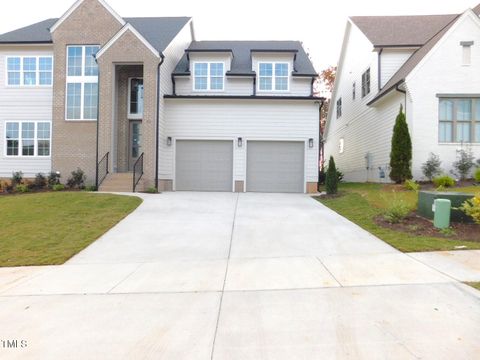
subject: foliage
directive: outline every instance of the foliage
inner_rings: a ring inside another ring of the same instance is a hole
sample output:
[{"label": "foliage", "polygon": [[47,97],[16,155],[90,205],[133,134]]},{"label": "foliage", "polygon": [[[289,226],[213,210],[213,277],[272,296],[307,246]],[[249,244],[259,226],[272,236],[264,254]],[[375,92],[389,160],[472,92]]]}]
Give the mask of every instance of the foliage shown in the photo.
[{"label": "foliage", "polygon": [[402,105],[401,104],[396,120],[393,132],[390,159],[390,169],[391,167],[390,176],[391,180],[399,184],[404,182],[406,180],[412,178],[411,170],[412,150],[412,145],[408,127]]},{"label": "foliage", "polygon": [[456,233],[452,227],[447,227],[449,228],[444,228],[439,230],[439,232],[443,235],[447,237],[455,236],[456,234]]},{"label": "foliage", "polygon": [[418,192],[420,190],[420,186],[416,181],[412,180],[406,180],[404,184],[405,189],[412,191]]},{"label": "foliage", "polygon": [[71,172],[71,176],[67,181],[67,187],[73,189],[83,189],[85,186],[86,175],[85,175],[84,171],[79,168],[77,168],[77,170]]},{"label": "foliage", "polygon": [[52,190],[55,191],[63,191],[65,188],[66,187],[62,184],[56,184],[52,186]]},{"label": "foliage", "polygon": [[338,191],[338,176],[336,167],[335,162],[333,156],[331,156],[329,160],[329,163],[326,174],[326,182],[325,180],[326,187],[326,191],[328,195],[336,194]]},{"label": "foliage", "polygon": [[429,157],[426,162],[422,164],[422,171],[425,177],[432,181],[432,179],[436,176],[440,175],[441,171],[441,162],[439,156],[433,153],[430,153]]},{"label": "foliage", "polygon": [[92,185],[87,185],[89,186],[86,186],[84,190],[88,192],[93,192],[97,191],[97,190],[96,186]]},{"label": "foliage", "polygon": [[339,183],[343,181],[344,175],[342,172],[337,169],[337,179]]},{"label": "foliage", "polygon": [[398,223],[405,219],[411,211],[410,207],[404,200],[400,199],[393,199],[389,206],[385,209],[384,218],[388,222],[393,224]]},{"label": "foliage", "polygon": [[452,171],[452,174],[459,176],[460,180],[464,180],[468,178],[470,173],[472,169],[475,165],[475,158],[471,149],[467,148],[466,150],[464,149],[457,150],[457,160],[452,164],[455,171]]},{"label": "foliage", "polygon": [[60,178],[61,176],[59,172],[50,172],[47,179],[48,185],[50,187],[54,187],[52,186],[56,185],[60,184]]},{"label": "foliage", "polygon": [[323,169],[319,171],[318,184],[319,185],[323,185],[325,184],[326,176],[325,169],[324,171]]},{"label": "foliage", "polygon": [[12,186],[11,183],[5,180],[0,180],[0,193],[4,193],[8,192],[12,190]]},{"label": "foliage", "polygon": [[432,180],[434,185],[437,187],[441,187],[446,188],[455,186],[456,183],[454,179],[451,177],[447,175],[442,175],[436,177]]},{"label": "foliage", "polygon": [[14,187],[20,184],[22,184],[21,183],[23,179],[23,173],[20,171],[16,172],[14,172],[12,173],[11,182],[12,186]]},{"label": "foliage", "polygon": [[480,183],[480,168],[477,168],[474,173],[474,178],[477,183]]},{"label": "foliage", "polygon": [[330,93],[331,92],[333,91],[336,76],[337,68],[336,66],[331,66],[321,71],[320,76],[320,81]]},{"label": "foliage", "polygon": [[46,187],[47,183],[47,179],[42,173],[38,173],[37,175],[36,173],[35,179],[33,185],[35,189],[42,189]]},{"label": "foliage", "polygon": [[480,225],[480,193],[478,193],[475,197],[463,203],[461,207],[459,209],[472,218],[475,222],[475,223]]},{"label": "foliage", "polygon": [[158,190],[154,187],[149,187],[145,192],[147,193],[154,194],[158,193]]},{"label": "foliage", "polygon": [[16,184],[15,191],[22,193],[26,193],[30,191],[29,187],[27,186],[29,185],[23,184],[18,184],[17,186]]}]

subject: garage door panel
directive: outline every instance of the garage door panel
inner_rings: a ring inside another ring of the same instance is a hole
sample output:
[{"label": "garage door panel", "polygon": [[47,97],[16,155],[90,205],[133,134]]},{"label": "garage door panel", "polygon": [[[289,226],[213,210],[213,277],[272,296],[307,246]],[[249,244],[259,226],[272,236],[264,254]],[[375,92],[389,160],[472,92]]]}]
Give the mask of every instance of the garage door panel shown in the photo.
[{"label": "garage door panel", "polygon": [[176,190],[203,191],[232,191],[233,167],[233,141],[187,140],[176,140]]},{"label": "garage door panel", "polygon": [[247,146],[247,191],[256,192],[304,192],[304,142],[274,141],[248,141]]}]

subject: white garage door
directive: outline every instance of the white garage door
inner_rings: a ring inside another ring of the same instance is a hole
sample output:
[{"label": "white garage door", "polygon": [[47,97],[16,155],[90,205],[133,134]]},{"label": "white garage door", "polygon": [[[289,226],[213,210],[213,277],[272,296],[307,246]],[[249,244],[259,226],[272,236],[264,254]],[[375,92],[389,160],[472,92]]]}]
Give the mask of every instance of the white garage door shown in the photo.
[{"label": "white garage door", "polygon": [[304,142],[274,141],[247,141],[247,191],[252,192],[287,192],[304,193]]},{"label": "white garage door", "polygon": [[233,171],[233,141],[176,140],[176,176],[175,180],[176,186],[176,190],[195,191],[232,191]]}]

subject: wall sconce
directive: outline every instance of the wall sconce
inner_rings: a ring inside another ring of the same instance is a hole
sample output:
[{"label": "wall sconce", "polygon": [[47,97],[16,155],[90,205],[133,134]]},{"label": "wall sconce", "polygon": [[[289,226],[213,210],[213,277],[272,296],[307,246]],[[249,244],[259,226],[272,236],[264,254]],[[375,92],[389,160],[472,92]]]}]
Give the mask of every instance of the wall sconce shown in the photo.
[{"label": "wall sconce", "polygon": [[243,141],[242,137],[239,137],[237,140],[238,147],[242,147],[243,145]]},{"label": "wall sconce", "polygon": [[314,140],[315,139],[311,138],[309,140],[309,148],[313,148],[314,146]]},{"label": "wall sconce", "polygon": [[171,146],[172,144],[172,137],[167,137],[167,146]]}]

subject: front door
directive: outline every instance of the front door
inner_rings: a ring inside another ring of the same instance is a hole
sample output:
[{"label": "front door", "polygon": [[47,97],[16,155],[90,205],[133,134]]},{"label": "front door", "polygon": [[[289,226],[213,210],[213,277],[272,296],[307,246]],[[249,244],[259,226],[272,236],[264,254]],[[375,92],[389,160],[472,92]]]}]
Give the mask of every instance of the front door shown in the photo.
[{"label": "front door", "polygon": [[129,170],[133,172],[133,167],[135,163],[142,153],[142,121],[134,120],[130,121],[129,142]]}]

